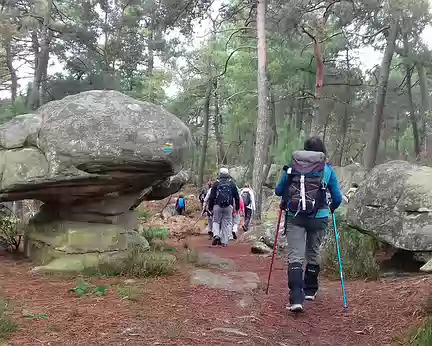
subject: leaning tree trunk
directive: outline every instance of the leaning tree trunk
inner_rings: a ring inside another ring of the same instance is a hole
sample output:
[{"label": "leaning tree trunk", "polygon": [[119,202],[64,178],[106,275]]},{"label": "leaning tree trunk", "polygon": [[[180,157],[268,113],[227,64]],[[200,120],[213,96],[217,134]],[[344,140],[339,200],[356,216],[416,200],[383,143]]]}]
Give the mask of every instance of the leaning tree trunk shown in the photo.
[{"label": "leaning tree trunk", "polygon": [[375,165],[379,146],[384,107],[386,96],[391,64],[395,49],[396,38],[397,38],[399,28],[399,24],[396,18],[394,18],[390,28],[386,46],[382,60],[380,69],[380,73],[376,95],[375,107],[372,122],[372,131],[368,143],[364,162],[366,170],[371,170]]},{"label": "leaning tree trunk", "polygon": [[262,187],[264,178],[263,171],[264,166],[267,160],[268,150],[268,136],[267,136],[269,120],[268,111],[268,87],[266,75],[266,68],[267,64],[266,59],[267,50],[266,45],[266,25],[265,21],[266,11],[266,0],[258,0],[257,7],[257,26],[258,48],[258,76],[257,80],[258,88],[258,113],[256,133],[256,137],[255,156],[253,170],[253,186],[255,193],[256,207],[255,218],[260,219],[261,217],[261,203]]},{"label": "leaning tree trunk", "polygon": [[427,158],[427,120],[429,109],[429,97],[427,81],[426,71],[423,64],[420,63],[416,65],[419,78],[419,82],[421,95],[421,108],[420,119],[422,124],[421,133],[421,141],[420,139],[421,153],[420,155],[422,159]]},{"label": "leaning tree trunk", "polygon": [[203,131],[204,131],[200,158],[199,177],[198,182],[198,186],[202,186],[204,179],[204,174],[207,152],[208,142],[209,128],[210,104],[213,81],[209,79],[205,94],[204,104],[203,111],[203,118],[204,126]]}]

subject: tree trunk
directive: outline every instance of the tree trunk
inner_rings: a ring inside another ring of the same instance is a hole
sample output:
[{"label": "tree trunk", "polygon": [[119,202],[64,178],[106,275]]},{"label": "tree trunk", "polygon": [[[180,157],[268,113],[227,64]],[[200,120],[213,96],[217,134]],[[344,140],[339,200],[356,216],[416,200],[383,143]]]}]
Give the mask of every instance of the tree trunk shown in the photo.
[{"label": "tree trunk", "polygon": [[427,121],[429,109],[429,97],[427,81],[426,71],[423,64],[420,63],[416,65],[419,78],[419,82],[421,95],[421,107],[420,120],[422,124],[421,133],[421,141],[420,139],[421,153],[420,155],[422,159],[427,158]]},{"label": "tree trunk", "polygon": [[[408,103],[410,115],[410,120],[412,128],[413,133],[414,145],[414,151],[416,156],[416,160],[420,160],[420,143],[417,119],[413,100],[412,91],[412,66],[407,62],[405,63],[406,73],[406,78],[408,99]],[[405,53],[407,60],[410,55],[410,50],[408,38],[407,34],[404,34],[403,40]]]},{"label": "tree trunk", "polygon": [[217,147],[218,165],[227,165],[227,157],[224,146],[221,127],[221,118],[219,106],[219,97],[217,87],[218,83],[215,79],[214,86],[214,107],[213,124],[215,135]]},{"label": "tree trunk", "polygon": [[396,129],[395,146],[395,150],[397,155],[396,159],[399,159],[400,157],[400,115],[398,111],[396,114]]},{"label": "tree trunk", "polygon": [[263,184],[265,184],[273,161],[273,154],[275,145],[277,141],[276,115],[276,109],[275,102],[274,91],[271,84],[271,78],[268,70],[266,75],[269,95],[270,96],[268,104],[268,109],[269,121],[268,128],[270,132],[269,134],[268,143],[269,151],[267,155],[267,161],[265,167],[263,171]]},{"label": "tree trunk", "polygon": [[14,67],[13,66],[13,56],[12,49],[11,40],[12,39],[8,38],[4,40],[4,44],[6,60],[7,67],[9,71],[11,79],[11,88],[10,86],[11,94],[11,98],[12,104],[15,103],[17,95],[18,83],[18,79],[16,71]]},{"label": "tree trunk", "polygon": [[351,79],[351,69],[349,55],[349,50],[347,47],[346,52],[346,62],[347,74],[345,91],[346,95],[346,103],[344,109],[344,115],[342,121],[341,132],[342,138],[340,143],[339,150],[338,164],[341,168],[343,164],[343,158],[345,149],[347,133],[348,132],[350,116],[349,112],[349,108],[351,104],[351,91],[350,87]]},{"label": "tree trunk", "polygon": [[261,219],[261,204],[262,187],[264,178],[263,171],[264,165],[267,161],[268,149],[268,136],[267,136],[269,120],[268,111],[268,85],[266,75],[267,68],[266,56],[267,52],[266,41],[266,0],[258,0],[257,5],[257,26],[258,48],[258,76],[257,80],[258,88],[258,113],[256,133],[256,141],[253,174],[253,187],[255,192],[256,206],[255,219]]},{"label": "tree trunk", "polygon": [[[41,40],[42,43],[40,45],[36,46],[37,36],[32,35],[32,41],[34,52],[37,53],[35,57],[35,69],[33,85],[30,92],[30,96],[28,99],[29,104],[28,105],[30,109],[37,109],[40,105],[41,86],[43,81],[44,76],[47,76],[47,71],[49,60],[49,55],[50,45],[53,35],[53,34],[49,27],[51,15],[53,4],[53,0],[47,0],[47,7],[42,27]],[[39,47],[36,51],[35,47]]]},{"label": "tree trunk", "polygon": [[390,68],[395,49],[395,44],[399,28],[399,24],[396,18],[394,18],[391,25],[384,54],[381,62],[380,73],[376,95],[375,107],[372,122],[372,131],[368,143],[364,163],[366,169],[370,170],[375,166],[376,162],[379,145],[381,130],[383,119],[383,113],[387,90],[388,81],[390,72]]},{"label": "tree trunk", "polygon": [[204,179],[204,173],[207,153],[208,141],[209,127],[210,105],[213,81],[210,79],[208,83],[205,95],[203,111],[203,115],[204,119],[203,120],[204,125],[203,132],[204,130],[200,159],[199,175],[198,182],[198,186],[202,186]]}]

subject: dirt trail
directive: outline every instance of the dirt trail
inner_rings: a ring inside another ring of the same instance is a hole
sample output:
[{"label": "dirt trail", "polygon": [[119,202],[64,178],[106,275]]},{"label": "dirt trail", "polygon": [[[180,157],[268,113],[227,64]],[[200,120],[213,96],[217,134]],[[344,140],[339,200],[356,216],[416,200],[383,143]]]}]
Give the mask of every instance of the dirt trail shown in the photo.
[{"label": "dirt trail", "polygon": [[[339,282],[322,280],[319,300],[306,304],[306,311],[301,315],[293,316],[285,310],[287,295],[285,267],[283,258],[277,259],[268,296],[261,290],[248,294],[217,290],[203,286],[190,286],[189,281],[190,267],[181,268],[174,276],[135,282],[142,290],[141,299],[137,302],[120,299],[112,289],[106,296],[77,298],[67,291],[74,286],[74,279],[67,279],[50,276],[37,276],[27,273],[31,267],[28,262],[17,262],[0,255],[0,291],[15,303],[14,314],[20,329],[8,340],[11,345],[228,345],[386,345],[391,345],[395,338],[405,335],[408,329],[419,322],[421,301],[432,282],[432,278],[420,276],[404,279],[389,279],[378,282],[346,282],[350,310],[343,314]],[[250,254],[248,245],[230,243],[229,248],[211,248],[205,236],[191,238],[190,245],[200,252],[207,252],[234,261],[236,270],[256,272],[265,283],[270,258]],[[35,314],[48,314],[48,319],[28,320],[22,316],[23,309]],[[123,279],[101,279],[91,278],[92,283],[120,284]]]}]

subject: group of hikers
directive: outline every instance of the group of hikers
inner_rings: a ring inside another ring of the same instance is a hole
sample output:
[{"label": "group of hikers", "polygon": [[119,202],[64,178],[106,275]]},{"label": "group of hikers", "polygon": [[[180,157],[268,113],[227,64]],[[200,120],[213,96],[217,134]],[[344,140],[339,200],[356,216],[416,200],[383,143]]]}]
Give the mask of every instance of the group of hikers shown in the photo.
[{"label": "group of hikers", "polygon": [[253,191],[248,183],[244,184],[244,187],[240,190],[230,176],[228,168],[221,168],[219,172],[219,176],[217,180],[208,182],[201,191],[199,197],[202,207],[202,215],[207,214],[208,228],[208,233],[213,245],[227,247],[229,240],[236,240],[239,227],[243,216],[244,220],[242,227],[246,233],[249,229],[250,224],[255,208],[255,197]]},{"label": "group of hikers", "polygon": [[[289,303],[286,308],[293,312],[303,312],[305,300],[311,301],[315,300],[319,286],[318,278],[321,268],[320,247],[328,227],[329,216],[339,207],[343,199],[339,181],[333,168],[326,158],[326,149],[322,140],[318,137],[311,137],[304,142],[304,149],[293,153],[291,163],[285,166],[283,174],[275,189],[275,194],[281,197],[280,207],[285,217],[285,228],[284,232],[287,238],[288,266],[287,270],[289,294]],[[203,190],[200,196],[203,207],[203,213],[208,213],[208,231],[214,245],[227,246],[230,236],[235,240],[242,213],[244,215],[244,231],[248,231],[252,214],[255,209],[255,197],[253,191],[247,183],[240,191],[230,177],[228,168],[221,168],[217,180],[208,183],[207,188]]]}]

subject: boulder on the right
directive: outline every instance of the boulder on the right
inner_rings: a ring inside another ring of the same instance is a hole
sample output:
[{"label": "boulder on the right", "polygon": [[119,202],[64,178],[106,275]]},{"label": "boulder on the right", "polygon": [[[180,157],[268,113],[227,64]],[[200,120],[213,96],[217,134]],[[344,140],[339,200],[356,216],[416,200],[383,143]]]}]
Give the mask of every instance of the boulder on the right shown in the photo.
[{"label": "boulder on the right", "polygon": [[367,175],[365,180],[347,205],[347,221],[348,225],[364,233],[370,234],[379,240],[389,244],[398,249],[419,252],[431,252],[432,258],[432,168],[413,164],[405,161],[392,161],[377,166]]}]

